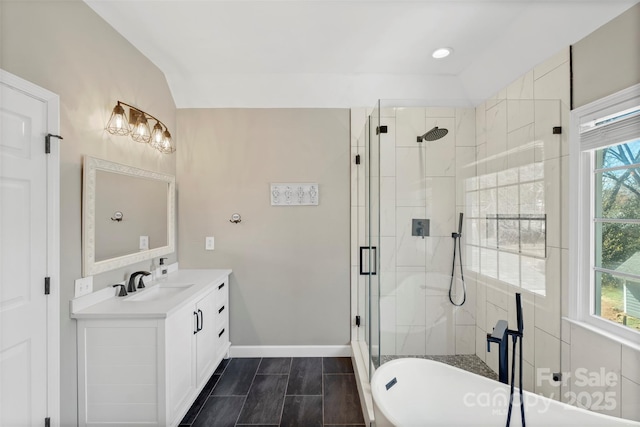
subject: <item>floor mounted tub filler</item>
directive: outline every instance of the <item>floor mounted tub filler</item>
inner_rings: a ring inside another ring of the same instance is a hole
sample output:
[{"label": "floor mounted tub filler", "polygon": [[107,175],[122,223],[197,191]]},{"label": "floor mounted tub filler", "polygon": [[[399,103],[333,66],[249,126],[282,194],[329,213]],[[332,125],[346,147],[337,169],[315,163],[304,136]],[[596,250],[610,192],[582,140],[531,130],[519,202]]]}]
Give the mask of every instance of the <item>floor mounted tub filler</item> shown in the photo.
[{"label": "floor mounted tub filler", "polygon": [[[386,363],[376,370],[371,381],[376,427],[483,426],[499,427],[506,425],[510,389],[508,385],[436,361],[414,358],[395,359]],[[596,426],[601,427],[640,427],[640,423],[604,415],[559,402],[549,398],[525,391],[523,396],[527,427],[559,427],[563,426],[580,427]],[[522,426],[518,393],[515,394],[510,426],[517,427]]]}]

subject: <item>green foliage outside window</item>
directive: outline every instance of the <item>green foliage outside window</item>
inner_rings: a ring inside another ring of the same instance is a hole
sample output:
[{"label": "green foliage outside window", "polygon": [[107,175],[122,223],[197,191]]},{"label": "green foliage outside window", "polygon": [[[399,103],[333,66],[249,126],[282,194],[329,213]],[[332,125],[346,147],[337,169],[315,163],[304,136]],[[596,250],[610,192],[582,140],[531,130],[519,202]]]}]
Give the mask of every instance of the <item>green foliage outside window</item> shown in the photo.
[{"label": "green foliage outside window", "polygon": [[[631,287],[631,282],[628,277],[617,275],[613,272],[638,275],[640,280],[640,224],[634,221],[640,219],[640,140],[601,149],[596,154],[597,164],[596,181],[600,190],[596,195],[596,244],[600,243],[600,247],[596,249],[596,266],[611,271],[611,274],[605,273],[595,275],[600,285],[600,295],[595,295],[599,302],[596,307],[596,313],[610,320],[625,324],[630,327],[640,329],[640,320],[629,313],[625,312],[623,300],[623,289],[627,280]],[[637,281],[632,285],[637,286]]]}]

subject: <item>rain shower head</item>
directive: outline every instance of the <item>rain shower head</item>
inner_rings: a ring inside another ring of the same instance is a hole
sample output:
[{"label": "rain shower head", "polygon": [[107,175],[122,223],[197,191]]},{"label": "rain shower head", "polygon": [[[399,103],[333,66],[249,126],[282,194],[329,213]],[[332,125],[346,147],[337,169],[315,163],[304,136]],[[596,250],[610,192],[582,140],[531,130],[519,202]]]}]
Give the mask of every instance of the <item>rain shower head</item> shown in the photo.
[{"label": "rain shower head", "polygon": [[417,142],[430,141],[434,141],[443,138],[448,133],[448,129],[444,128],[439,128],[437,126],[427,132],[423,135],[417,137]]}]

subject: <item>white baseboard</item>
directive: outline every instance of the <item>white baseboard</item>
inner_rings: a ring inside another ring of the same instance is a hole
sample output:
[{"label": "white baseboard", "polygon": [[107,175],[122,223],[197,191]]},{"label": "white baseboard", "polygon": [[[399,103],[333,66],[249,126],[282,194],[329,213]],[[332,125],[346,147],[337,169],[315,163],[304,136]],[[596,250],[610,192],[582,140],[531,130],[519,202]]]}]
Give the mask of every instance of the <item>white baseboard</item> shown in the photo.
[{"label": "white baseboard", "polygon": [[230,349],[230,356],[238,358],[259,357],[351,357],[351,345],[345,345],[311,346],[250,346],[232,345]]}]

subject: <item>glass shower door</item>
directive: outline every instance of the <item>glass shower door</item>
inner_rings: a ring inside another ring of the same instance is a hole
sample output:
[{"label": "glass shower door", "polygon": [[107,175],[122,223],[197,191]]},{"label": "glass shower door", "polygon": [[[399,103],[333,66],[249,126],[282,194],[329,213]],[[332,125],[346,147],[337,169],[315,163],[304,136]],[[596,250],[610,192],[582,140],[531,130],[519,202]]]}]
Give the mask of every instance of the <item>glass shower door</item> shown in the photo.
[{"label": "glass shower door", "polygon": [[380,134],[383,130],[380,124],[380,109],[378,103],[369,117],[367,130],[368,136],[365,140],[365,217],[366,245],[362,248],[361,265],[362,273],[366,274],[365,298],[366,338],[369,356],[369,376],[380,364],[380,270],[380,173]]}]

